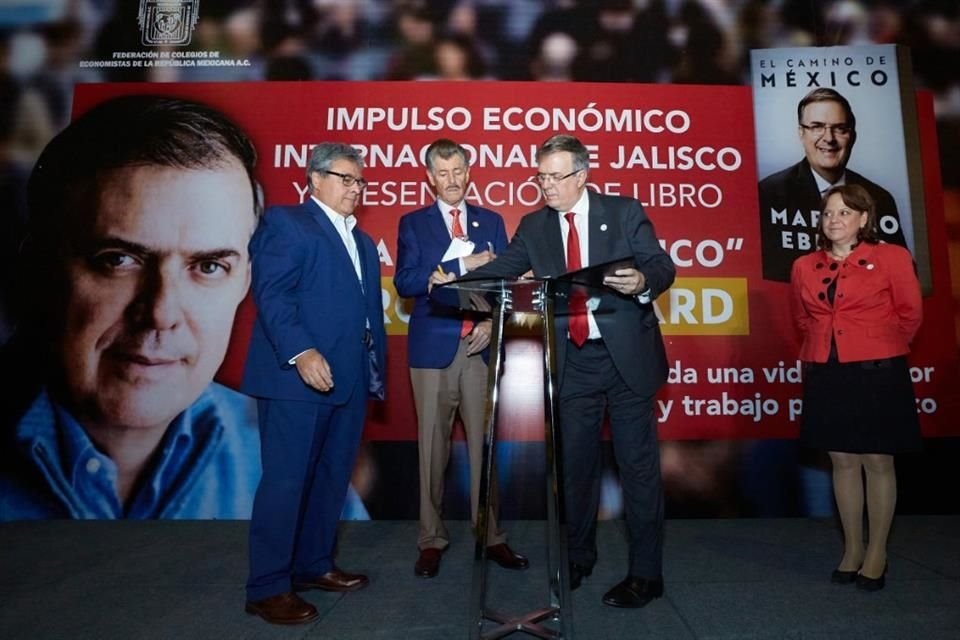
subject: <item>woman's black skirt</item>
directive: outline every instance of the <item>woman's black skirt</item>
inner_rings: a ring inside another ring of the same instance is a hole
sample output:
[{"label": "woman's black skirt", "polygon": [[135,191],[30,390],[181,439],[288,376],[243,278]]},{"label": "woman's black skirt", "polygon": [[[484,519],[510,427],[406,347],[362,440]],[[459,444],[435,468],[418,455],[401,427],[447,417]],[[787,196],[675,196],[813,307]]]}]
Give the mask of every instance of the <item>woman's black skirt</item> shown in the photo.
[{"label": "woman's black skirt", "polygon": [[800,441],[803,446],[831,451],[854,453],[873,453],[890,454],[918,451],[923,448],[913,390],[906,357],[900,356],[886,359],[846,363],[831,361],[824,363],[806,363],[804,367],[804,386]]}]

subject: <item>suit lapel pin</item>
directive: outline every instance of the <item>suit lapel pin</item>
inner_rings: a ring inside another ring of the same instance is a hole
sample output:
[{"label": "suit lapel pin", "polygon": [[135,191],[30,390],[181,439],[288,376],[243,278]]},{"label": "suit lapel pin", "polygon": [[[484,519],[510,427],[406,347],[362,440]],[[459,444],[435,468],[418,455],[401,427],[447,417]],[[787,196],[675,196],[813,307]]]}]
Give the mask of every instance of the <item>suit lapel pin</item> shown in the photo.
[{"label": "suit lapel pin", "polygon": [[871,270],[874,269],[874,264],[871,263],[866,266],[867,270]]},{"label": "suit lapel pin", "polygon": [[478,228],[479,227],[479,223],[476,221],[472,221],[472,225],[474,228]]},{"label": "suit lapel pin", "polygon": [[603,223],[605,224],[601,224],[600,229],[602,231],[606,231],[607,229],[607,224]]}]

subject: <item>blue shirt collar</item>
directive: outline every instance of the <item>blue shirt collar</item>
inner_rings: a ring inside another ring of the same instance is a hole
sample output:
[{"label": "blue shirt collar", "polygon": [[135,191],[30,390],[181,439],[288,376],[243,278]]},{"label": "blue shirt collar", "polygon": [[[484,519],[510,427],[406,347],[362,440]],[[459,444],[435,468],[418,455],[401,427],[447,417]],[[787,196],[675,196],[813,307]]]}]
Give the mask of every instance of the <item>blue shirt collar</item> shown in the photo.
[{"label": "blue shirt collar", "polygon": [[118,499],[116,489],[117,468],[113,461],[97,449],[81,425],[60,405],[43,389],[20,422],[17,435],[58,493],[69,505],[75,517],[100,518],[161,518],[170,504],[195,481],[196,475],[190,470],[200,468],[214,452],[223,435],[222,420],[208,388],[186,411],[173,420],[148,464],[145,481],[141,483],[126,512]]}]

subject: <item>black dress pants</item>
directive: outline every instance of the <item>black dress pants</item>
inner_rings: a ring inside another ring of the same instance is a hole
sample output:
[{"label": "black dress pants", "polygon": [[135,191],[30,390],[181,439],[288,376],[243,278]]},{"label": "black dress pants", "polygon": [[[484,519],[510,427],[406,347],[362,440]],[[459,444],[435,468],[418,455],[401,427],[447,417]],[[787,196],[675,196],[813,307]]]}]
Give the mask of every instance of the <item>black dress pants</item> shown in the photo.
[{"label": "black dress pants", "polygon": [[639,395],[627,386],[616,369],[602,341],[588,341],[581,349],[568,342],[559,402],[564,490],[570,561],[591,568],[597,561],[596,531],[601,479],[601,432],[605,413],[609,414],[615,457],[618,465],[623,492],[629,549],[628,575],[658,579],[662,574],[662,557],[664,506],[654,408],[656,397]]}]

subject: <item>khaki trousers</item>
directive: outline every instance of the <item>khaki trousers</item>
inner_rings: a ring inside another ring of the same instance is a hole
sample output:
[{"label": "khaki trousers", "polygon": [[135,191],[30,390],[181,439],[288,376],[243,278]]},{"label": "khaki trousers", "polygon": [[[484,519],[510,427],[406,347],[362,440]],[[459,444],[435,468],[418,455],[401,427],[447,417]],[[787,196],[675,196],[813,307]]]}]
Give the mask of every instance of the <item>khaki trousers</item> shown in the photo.
[{"label": "khaki trousers", "polygon": [[[444,491],[444,474],[449,460],[453,422],[459,409],[466,436],[470,468],[471,513],[474,530],[477,522],[487,379],[487,366],[479,354],[467,357],[467,340],[461,340],[455,357],[449,366],[443,369],[411,368],[410,373],[418,422],[420,509],[418,546],[421,550],[429,548],[445,549],[449,543],[449,536],[442,520],[442,502]],[[498,499],[495,471],[492,480],[488,522],[487,545],[504,543],[507,537],[500,529],[496,518]]]}]

